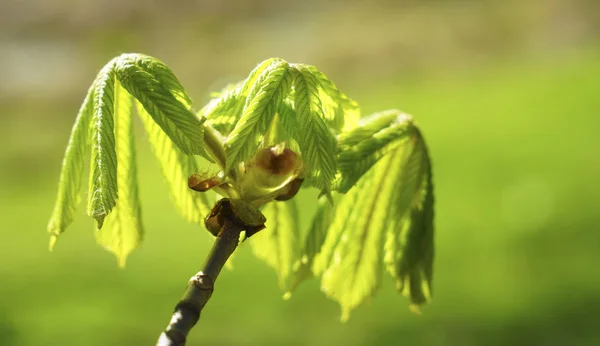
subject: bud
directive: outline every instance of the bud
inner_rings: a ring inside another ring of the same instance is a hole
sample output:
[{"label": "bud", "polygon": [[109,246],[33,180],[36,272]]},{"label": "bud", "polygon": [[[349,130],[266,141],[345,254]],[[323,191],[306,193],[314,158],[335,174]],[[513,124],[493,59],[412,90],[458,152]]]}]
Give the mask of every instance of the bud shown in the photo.
[{"label": "bud", "polygon": [[303,163],[299,155],[289,148],[279,145],[261,149],[254,158],[243,165],[238,180],[243,200],[265,202],[275,199],[282,195],[286,195],[289,200],[291,191],[294,196],[300,186],[301,182],[300,177],[302,173]]}]

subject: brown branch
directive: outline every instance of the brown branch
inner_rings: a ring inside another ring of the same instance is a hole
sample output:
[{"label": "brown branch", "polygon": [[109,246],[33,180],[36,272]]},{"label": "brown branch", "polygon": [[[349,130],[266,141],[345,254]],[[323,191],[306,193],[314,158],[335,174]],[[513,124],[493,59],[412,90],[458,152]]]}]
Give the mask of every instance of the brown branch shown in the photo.
[{"label": "brown branch", "polygon": [[249,227],[243,223],[236,217],[228,204],[218,211],[222,224],[220,233],[217,236],[214,244],[207,258],[202,270],[192,277],[183,296],[176,306],[170,322],[164,332],[160,336],[156,346],[175,346],[185,345],[187,336],[191,329],[198,321],[202,310],[204,306],[210,298],[214,288],[214,284],[223,266],[236,248],[238,244],[240,232]]}]

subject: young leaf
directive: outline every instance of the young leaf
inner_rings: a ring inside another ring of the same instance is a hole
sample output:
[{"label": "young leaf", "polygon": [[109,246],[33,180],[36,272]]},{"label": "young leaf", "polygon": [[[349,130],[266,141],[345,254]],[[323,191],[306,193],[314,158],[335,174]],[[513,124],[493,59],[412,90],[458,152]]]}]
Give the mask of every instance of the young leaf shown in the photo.
[{"label": "young leaf", "polygon": [[98,242],[116,255],[120,266],[124,266],[128,255],[138,246],[142,239],[143,231],[141,220],[140,202],[138,192],[137,174],[134,143],[135,141],[132,123],[133,108],[133,99],[117,81],[115,88],[114,106],[115,116],[115,129],[117,160],[117,182],[119,194],[119,198],[113,211],[107,216],[104,227],[96,233]]},{"label": "young leaf", "polygon": [[434,229],[433,225],[434,215],[434,198],[431,166],[426,147],[423,141],[418,141],[412,151],[406,165],[402,179],[407,182],[404,189],[397,194],[396,203],[403,205],[412,203],[413,207],[403,220],[397,220],[398,223],[389,228],[386,235],[385,252],[385,262],[387,269],[396,280],[398,290],[404,295],[410,298],[414,310],[418,311],[420,305],[431,299],[431,285],[433,268],[434,248],[433,237]]},{"label": "young leaf", "polygon": [[[426,222],[418,223],[414,222],[410,231],[404,231],[406,220],[421,203],[418,192],[427,171],[423,169],[423,163],[429,163],[424,144],[417,130],[409,145],[401,146],[390,152],[369,168],[353,187],[340,199],[335,209],[335,214],[319,253],[314,259],[313,270],[316,275],[322,275],[322,290],[342,305],[342,320],[348,319],[350,311],[374,294],[379,285],[384,262],[384,252],[386,266],[400,281],[401,289],[406,290],[405,282],[412,280],[419,285],[427,285],[431,278],[431,266],[426,267],[428,275],[419,276],[419,280],[407,278],[407,275],[421,275],[423,263],[432,264],[432,260],[424,250],[433,249],[433,216],[429,213]],[[410,284],[410,295],[412,304],[420,304],[425,301],[423,291],[417,290]],[[403,241],[407,235],[412,236],[413,242]]]},{"label": "young leaf", "polygon": [[294,88],[294,102],[296,118],[295,122],[287,117],[281,117],[285,128],[290,128],[285,123],[297,124],[298,128],[297,132],[298,136],[296,139],[300,145],[303,159],[307,166],[308,179],[307,183],[318,188],[323,192],[329,193],[336,171],[336,140],[326,123],[318,88],[319,82],[304,65],[293,64],[294,78],[293,82]]},{"label": "young leaf", "polygon": [[267,204],[261,211],[267,219],[266,228],[257,233],[249,239],[253,251],[255,255],[264,261],[277,272],[279,285],[283,291],[287,293],[283,296],[289,295],[294,283],[294,278],[293,267],[300,259],[299,252],[300,248],[299,246],[298,211],[294,199],[283,202],[272,202]]},{"label": "young leaf", "polygon": [[189,176],[199,171],[194,157],[183,153],[152,119],[145,109],[138,103],[136,103],[138,113],[146,129],[151,146],[160,166],[163,176],[168,184],[172,199],[181,215],[187,220],[193,223],[202,223],[204,219],[210,212],[209,204],[207,193],[198,193],[188,188],[187,181]]},{"label": "young leaf", "polygon": [[266,132],[275,113],[286,96],[291,86],[291,76],[288,63],[282,60],[275,60],[270,66],[263,71],[250,91],[241,117],[228,137],[226,144],[227,160],[227,166],[226,171],[229,171],[233,166],[251,158],[256,151],[260,142],[261,137]]},{"label": "young leaf", "polygon": [[353,128],[357,125],[360,118],[360,110],[357,102],[351,99],[339,90],[333,82],[323,73],[314,66],[309,65],[305,65],[306,69],[319,81],[319,96],[323,105],[324,113],[329,125],[333,128],[338,131],[342,130],[347,131]]},{"label": "young leaf", "polygon": [[190,110],[192,102],[191,99],[188,95],[178,79],[174,74],[171,69],[158,59],[142,54],[134,54],[128,53],[122,55],[116,59],[123,62],[127,61],[142,68],[149,73],[161,83],[164,87],[168,89],[173,96],[180,102],[186,106]]},{"label": "young leaf", "polygon": [[294,266],[294,281],[292,286],[292,290],[302,282],[313,277],[312,267],[313,267],[315,256],[319,253],[327,235],[327,231],[332,222],[334,215],[334,209],[327,199],[322,197],[318,201],[317,211],[313,217],[310,228],[304,239],[299,241],[303,244],[300,253],[300,261],[297,261]]},{"label": "young leaf", "polygon": [[208,124],[214,127],[224,135],[229,135],[236,124],[242,116],[242,112],[245,104],[250,93],[251,89],[265,70],[275,63],[282,62],[282,60],[277,58],[272,58],[262,62],[253,69],[245,80],[241,82],[227,86],[220,92],[218,97],[212,100],[199,112],[204,116],[208,118]]},{"label": "young leaf", "polygon": [[241,116],[247,95],[242,95],[243,83],[237,83],[226,87],[214,98],[209,101],[209,103],[198,112],[202,116],[207,118],[207,124],[214,128],[222,134],[227,135],[229,134]]},{"label": "young leaf", "polygon": [[[197,118],[190,110],[187,104],[181,102],[171,91],[176,85],[172,83],[167,86],[161,82],[167,79],[163,74],[161,78],[153,74],[154,70],[146,70],[144,64],[140,64],[138,60],[127,57],[115,60],[115,72],[118,79],[126,90],[138,100],[152,118],[178,147],[185,153],[191,155],[201,155],[210,159],[204,149],[202,121]],[[176,96],[184,92],[181,90]]]},{"label": "young leaf", "polygon": [[118,193],[117,180],[117,157],[115,147],[114,124],[114,92],[115,82],[113,66],[110,62],[100,72],[95,82],[93,115],[91,141],[91,165],[89,185],[88,214],[96,219],[98,224],[98,230],[102,227],[105,218],[115,205]]},{"label": "young leaf", "polygon": [[366,118],[362,119],[358,127],[347,133],[343,133],[337,137],[339,150],[337,157],[341,174],[341,180],[337,182],[337,189],[343,193],[347,192],[369,168],[386,155],[407,142],[415,134],[416,129],[410,116],[397,110],[390,110],[384,112],[376,113]]},{"label": "young leaf", "polygon": [[51,250],[57,238],[73,220],[73,215],[80,198],[80,193],[84,169],[85,161],[90,151],[89,138],[91,121],[93,114],[93,105],[94,99],[95,83],[89,89],[76,118],[67,146],[60,174],[58,192],[53,212],[48,225],[48,231],[51,235],[50,246]]}]

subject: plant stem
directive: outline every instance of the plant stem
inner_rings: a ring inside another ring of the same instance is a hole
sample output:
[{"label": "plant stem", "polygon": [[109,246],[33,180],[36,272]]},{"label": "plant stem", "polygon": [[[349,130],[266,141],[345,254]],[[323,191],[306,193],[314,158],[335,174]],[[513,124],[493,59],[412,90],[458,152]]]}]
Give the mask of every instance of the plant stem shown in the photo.
[{"label": "plant stem", "polygon": [[176,346],[185,345],[186,339],[189,332],[199,319],[201,311],[211,296],[214,288],[214,284],[222,268],[228,259],[237,247],[240,233],[246,227],[240,223],[229,213],[224,218],[224,222],[220,232],[216,239],[204,265],[202,270],[192,277],[182,298],[176,306],[170,322],[164,332],[160,335],[157,346]]},{"label": "plant stem", "polygon": [[204,124],[204,141],[207,147],[208,151],[211,155],[221,167],[224,171],[226,167],[226,153],[223,144],[223,139],[220,133],[210,126],[211,125]]}]

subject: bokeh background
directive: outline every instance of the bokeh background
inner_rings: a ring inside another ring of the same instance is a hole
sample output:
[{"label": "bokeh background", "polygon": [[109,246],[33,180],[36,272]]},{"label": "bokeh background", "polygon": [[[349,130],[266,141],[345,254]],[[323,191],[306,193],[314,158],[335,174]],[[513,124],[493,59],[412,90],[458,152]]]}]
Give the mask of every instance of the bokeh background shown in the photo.
[{"label": "bokeh background", "polygon": [[[338,305],[324,297],[316,280],[302,284],[289,301],[282,301],[274,272],[252,256],[249,246],[243,246],[235,258],[233,271],[224,271],[198,326],[192,332],[189,345],[600,345],[600,196],[600,2],[595,0],[383,1],[181,1],[1,0],[0,5],[0,307],[0,345],[152,345],[167,322],[188,278],[198,270],[211,243],[202,228],[185,223],[176,213],[140,127],[138,140],[142,204],[146,234],[144,245],[131,256],[125,270],[119,269],[113,256],[95,244],[92,220],[81,211],[52,254],[47,249],[46,223],[53,205],[62,155],[80,102],[98,70],[111,58],[123,52],[142,52],[162,59],[176,72],[199,107],[208,99],[208,92],[243,77],[259,62],[272,56],[316,65],[362,106],[364,114],[395,107],[413,114],[423,128],[432,153],[437,191],[434,300],[419,317],[409,312],[406,299],[396,293],[387,276],[377,297],[355,311],[349,322],[340,324]],[[307,225],[314,202],[303,197],[303,226]]]}]

